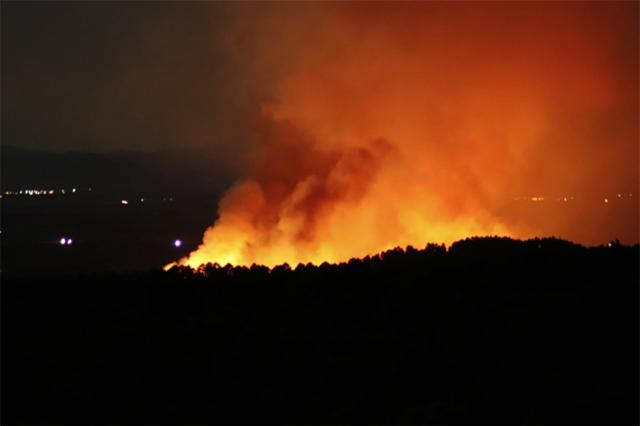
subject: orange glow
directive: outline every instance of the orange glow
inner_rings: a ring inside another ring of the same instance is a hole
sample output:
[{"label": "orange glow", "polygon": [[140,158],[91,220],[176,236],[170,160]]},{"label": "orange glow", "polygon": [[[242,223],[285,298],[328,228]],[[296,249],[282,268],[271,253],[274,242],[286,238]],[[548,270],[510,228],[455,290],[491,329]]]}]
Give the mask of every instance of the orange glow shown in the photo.
[{"label": "orange glow", "polygon": [[[246,178],[234,185],[220,202],[218,220],[205,232],[201,246],[177,263],[194,267],[209,262],[234,265],[337,262],[405,245],[424,246],[427,242],[449,243],[465,237],[496,234],[524,238],[544,232],[501,212],[501,201],[516,193],[550,194],[559,187],[579,193],[581,189],[609,190],[600,177],[607,173],[606,182],[634,189],[638,171],[635,139],[638,133],[637,113],[637,6],[632,3],[504,3],[377,2],[288,5],[266,17],[256,16],[250,31],[245,23],[230,39],[257,40],[243,47],[251,73],[274,75],[269,94],[256,108],[260,113],[253,125],[256,141],[247,154]],[[591,237],[584,231],[576,238],[566,226],[567,236],[588,241]],[[269,58],[280,57],[284,48],[287,60],[274,65]],[[242,13],[259,12],[245,5]]]}]

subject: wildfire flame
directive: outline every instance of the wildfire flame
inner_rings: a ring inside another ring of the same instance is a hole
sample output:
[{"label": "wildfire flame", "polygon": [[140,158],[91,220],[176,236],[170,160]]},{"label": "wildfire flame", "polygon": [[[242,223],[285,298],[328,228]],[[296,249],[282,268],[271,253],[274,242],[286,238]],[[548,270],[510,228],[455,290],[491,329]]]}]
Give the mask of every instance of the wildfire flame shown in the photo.
[{"label": "wildfire flame", "polygon": [[[473,235],[532,236],[533,231],[521,223],[509,222],[499,214],[500,196],[526,187],[545,188],[560,181],[570,188],[593,166],[596,157],[608,164],[625,159],[601,152],[598,137],[613,125],[603,125],[597,118],[630,112],[637,103],[624,85],[634,80],[624,66],[612,66],[612,51],[622,37],[619,31],[593,31],[605,16],[611,30],[627,12],[608,4],[585,4],[431,3],[320,3],[306,6],[318,13],[307,30],[304,19],[286,20],[293,12],[258,21],[240,38],[260,40],[273,31],[275,41],[244,46],[257,73],[274,67],[260,63],[286,49],[289,60],[277,70],[268,100],[259,103],[260,117],[253,125],[258,143],[248,151],[246,178],[236,183],[220,201],[218,219],[205,233],[200,247],[176,263],[194,267],[210,262],[233,265],[338,262],[400,246],[423,246],[428,242],[447,243]],[[637,125],[616,129],[618,138],[628,140],[637,134]]]}]

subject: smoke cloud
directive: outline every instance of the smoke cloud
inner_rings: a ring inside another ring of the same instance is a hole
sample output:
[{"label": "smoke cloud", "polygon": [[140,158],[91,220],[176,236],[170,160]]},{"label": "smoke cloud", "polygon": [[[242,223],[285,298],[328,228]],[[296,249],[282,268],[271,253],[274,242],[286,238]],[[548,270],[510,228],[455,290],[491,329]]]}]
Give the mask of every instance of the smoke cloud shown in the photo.
[{"label": "smoke cloud", "polygon": [[[449,242],[475,235],[497,234],[523,238],[552,232],[585,243],[595,243],[605,235],[629,241],[638,241],[638,210],[636,202],[627,202],[615,232],[608,232],[602,205],[558,214],[551,209],[536,211],[537,221],[528,220],[509,206],[516,197],[543,194],[548,202],[569,194],[577,200],[598,199],[611,192],[638,195],[638,5],[634,2],[484,2],[324,3],[245,3],[233,6],[233,20],[224,42],[248,85],[260,84],[261,98],[246,117],[253,139],[241,155],[244,178],[236,183],[220,202],[218,219],[205,233],[200,247],[178,263],[196,266],[207,262],[275,265],[281,263],[341,261],[398,246],[423,246],[428,242]],[[574,227],[585,215],[592,219],[586,227]]]}]

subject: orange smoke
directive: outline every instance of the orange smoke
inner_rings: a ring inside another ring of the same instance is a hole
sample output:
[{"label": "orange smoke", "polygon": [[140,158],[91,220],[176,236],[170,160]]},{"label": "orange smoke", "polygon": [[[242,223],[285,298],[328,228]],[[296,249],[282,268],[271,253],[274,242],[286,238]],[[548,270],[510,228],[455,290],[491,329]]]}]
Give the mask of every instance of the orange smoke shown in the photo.
[{"label": "orange smoke", "polygon": [[502,207],[513,195],[570,192],[581,194],[613,188],[637,189],[637,3],[468,3],[380,3],[376,2],[280,4],[238,6],[239,24],[229,36],[230,45],[242,48],[249,74],[272,75],[270,93],[256,107],[260,117],[254,120],[255,143],[246,156],[246,178],[234,185],[220,202],[218,219],[204,234],[202,245],[177,263],[196,267],[206,262],[265,265],[334,262],[375,253],[397,246],[423,246],[429,242],[451,242],[468,236],[498,234],[524,238],[543,231],[504,213]]}]

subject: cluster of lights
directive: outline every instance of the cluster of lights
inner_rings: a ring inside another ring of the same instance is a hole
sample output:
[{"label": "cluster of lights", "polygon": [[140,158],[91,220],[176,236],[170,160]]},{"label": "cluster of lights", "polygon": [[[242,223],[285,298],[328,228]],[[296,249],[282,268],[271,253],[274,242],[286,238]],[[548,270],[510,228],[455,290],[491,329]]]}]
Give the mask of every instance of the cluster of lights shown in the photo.
[{"label": "cluster of lights", "polygon": [[[74,187],[69,190],[64,188],[60,189],[23,189],[12,191],[8,190],[0,193],[0,198],[7,196],[52,196],[58,194],[65,195],[68,193],[75,193],[80,191]],[[161,201],[167,201],[172,202],[174,197],[163,197]],[[120,200],[120,204],[125,205],[129,205],[129,200],[122,199],[124,200]],[[147,200],[143,197],[137,199],[138,202],[143,203]],[[89,187],[87,191],[91,192],[93,188]]]},{"label": "cluster of lights", "polygon": [[[514,200],[518,201],[520,200],[536,202],[540,202],[545,201],[545,196],[532,196],[530,197],[515,197]],[[566,202],[575,200],[575,196],[563,196],[558,198],[557,196],[556,201]],[[629,192],[626,196],[621,193],[617,193],[616,196],[617,199],[628,198],[632,198],[633,194]],[[607,197],[603,197],[602,199],[605,204],[610,202],[611,198]]]},{"label": "cluster of lights", "polygon": [[[632,193],[628,193],[626,197],[622,194],[621,193],[617,193],[615,198],[619,199],[626,198],[633,198],[633,194]],[[606,204],[610,202],[613,197],[609,198],[608,197],[604,197],[602,202]]]},{"label": "cluster of lights", "polygon": [[[22,189],[14,191],[5,191],[2,195],[6,196],[19,195],[38,196],[53,195],[59,193],[65,195],[67,191],[64,188],[59,190],[49,189]],[[71,193],[75,193],[78,191],[75,187],[70,190]],[[91,188],[88,189],[91,191]]]},{"label": "cluster of lights", "polygon": [[[120,202],[121,205],[127,205],[131,202],[130,201],[125,199],[121,199]],[[163,198],[162,197],[162,201],[173,201],[173,198],[171,197],[165,198],[167,197]],[[141,203],[144,203],[146,199],[143,197],[142,197],[137,200],[137,201]]]}]

